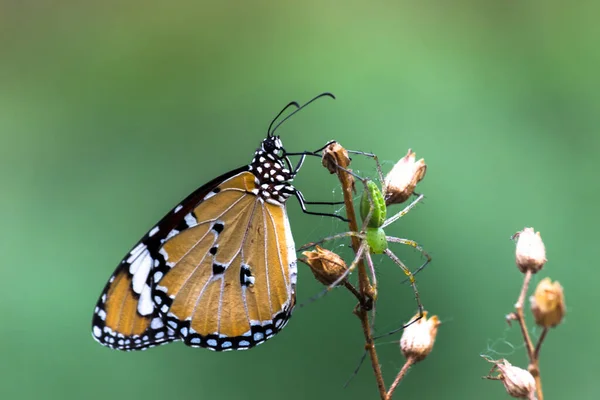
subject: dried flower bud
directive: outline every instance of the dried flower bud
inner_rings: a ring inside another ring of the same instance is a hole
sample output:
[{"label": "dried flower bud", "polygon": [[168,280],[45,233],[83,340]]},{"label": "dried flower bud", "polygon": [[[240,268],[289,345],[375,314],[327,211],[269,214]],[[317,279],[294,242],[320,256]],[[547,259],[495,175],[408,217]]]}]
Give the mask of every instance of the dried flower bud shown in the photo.
[{"label": "dried flower bud", "polygon": [[495,380],[501,380],[508,394],[515,398],[535,398],[534,395],[536,388],[535,380],[529,371],[513,366],[505,359],[499,360],[487,360],[495,364],[490,373],[490,374],[497,370],[500,373],[496,376],[489,375],[484,378]]},{"label": "dried flower bud", "polygon": [[534,293],[530,298],[531,308],[533,314],[537,325],[546,328],[554,327],[560,323],[565,314],[566,308],[564,298],[563,289],[558,281],[552,282],[550,278],[545,278],[539,282]]},{"label": "dried flower bud", "polygon": [[[412,358],[416,362],[423,360],[432,350],[437,333],[438,327],[441,323],[436,315],[429,318],[427,318],[427,312],[423,311],[423,317],[405,328],[400,341],[400,347],[403,354],[407,359]],[[410,320],[412,321],[419,317],[418,313]]]},{"label": "dried flower bud", "polygon": [[411,196],[415,189],[418,182],[424,178],[426,171],[426,165],[423,158],[415,162],[416,154],[409,149],[407,155],[397,162],[385,178],[385,193],[386,205],[397,204],[405,202]]},{"label": "dried flower bud", "polygon": [[535,273],[542,269],[543,266],[547,260],[546,257],[545,247],[539,232],[535,232],[533,228],[524,228],[523,230],[513,235],[513,239],[517,238],[516,251],[516,263],[520,271],[524,273],[528,271]]},{"label": "dried flower bud", "polygon": [[347,150],[338,143],[333,141],[323,150],[322,161],[322,165],[329,170],[332,175],[338,172],[338,166],[345,168],[349,167],[350,161]]},{"label": "dried flower bud", "polygon": [[347,267],[344,261],[340,256],[333,252],[317,245],[313,251],[306,251],[302,254],[307,257],[304,261],[311,269],[316,279],[323,284],[328,286],[335,282],[341,276],[346,272]]}]

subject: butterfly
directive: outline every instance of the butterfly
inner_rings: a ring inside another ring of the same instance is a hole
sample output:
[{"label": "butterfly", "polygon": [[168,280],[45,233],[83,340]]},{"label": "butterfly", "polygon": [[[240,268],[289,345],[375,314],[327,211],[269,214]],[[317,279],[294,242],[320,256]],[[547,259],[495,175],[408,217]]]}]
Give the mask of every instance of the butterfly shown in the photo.
[{"label": "butterfly", "polygon": [[[208,348],[215,351],[249,349],[271,338],[284,328],[290,317],[296,301],[297,266],[294,242],[286,210],[286,201],[293,196],[297,197],[304,212],[320,215],[324,214],[306,211],[304,198],[292,183],[306,156],[315,152],[287,153],[279,136],[273,134],[283,122],[316,99],[325,96],[336,98],[329,93],[323,93],[300,107],[296,102],[289,103],[274,119],[250,163],[219,176],[199,188],[178,204],[150,229],[122,260],[107,283],[95,307],[92,323],[92,337],[102,345],[119,350],[140,350],[175,341],[183,341],[187,346]],[[297,109],[271,129],[285,110],[292,106]],[[294,168],[289,159],[289,155],[302,155],[300,160]]]}]

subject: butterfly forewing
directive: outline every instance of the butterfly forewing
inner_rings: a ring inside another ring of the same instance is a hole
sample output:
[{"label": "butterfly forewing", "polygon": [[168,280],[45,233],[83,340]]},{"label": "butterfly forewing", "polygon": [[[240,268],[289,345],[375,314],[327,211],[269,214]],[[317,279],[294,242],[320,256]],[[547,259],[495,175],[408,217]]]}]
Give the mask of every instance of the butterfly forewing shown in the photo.
[{"label": "butterfly forewing", "polygon": [[[157,284],[156,291],[162,302],[169,305],[168,317],[169,325],[178,330],[188,345],[206,347],[216,350],[224,350],[251,347],[262,342],[277,332],[288,318],[295,301],[295,259],[293,242],[289,228],[284,221],[286,217],[284,206],[267,203],[255,195],[258,189],[254,175],[249,172],[244,172],[219,186],[219,191],[198,206],[194,211],[197,216],[206,215],[212,217],[208,220],[198,221],[198,225],[168,240],[163,249],[171,269]],[[245,189],[240,196],[240,188]]]},{"label": "butterfly forewing", "polygon": [[269,135],[257,150],[251,164],[228,173],[208,183],[187,197],[148,232],[123,260],[107,284],[97,304],[93,320],[92,335],[103,345],[122,350],[137,350],[182,339],[187,345],[215,350],[248,349],[265,341],[284,327],[295,305],[296,261],[294,244],[285,208],[285,201],[296,192],[291,183],[294,173],[286,169],[280,139]]}]

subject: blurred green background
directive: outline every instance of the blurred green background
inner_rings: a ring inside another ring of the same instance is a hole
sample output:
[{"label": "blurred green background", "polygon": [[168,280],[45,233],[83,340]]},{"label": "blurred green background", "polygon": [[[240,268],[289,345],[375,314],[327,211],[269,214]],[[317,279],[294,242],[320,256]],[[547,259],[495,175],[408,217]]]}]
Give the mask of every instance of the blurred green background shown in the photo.
[{"label": "blurred green background", "polygon": [[[348,389],[342,388],[362,355],[362,336],[351,296],[341,289],[297,311],[288,327],[273,340],[248,352],[220,353],[188,348],[180,343],[136,353],[113,352],[92,341],[90,323],[96,299],[113,269],[135,241],[187,193],[219,174],[249,162],[271,119],[290,99],[303,102],[326,90],[335,93],[338,100],[320,100],[278,129],[289,152],[316,149],[332,138],[349,148],[378,153],[387,169],[411,147],[428,162],[428,174],[419,187],[427,201],[389,229],[387,233],[420,241],[435,260],[417,279],[425,307],[443,320],[432,355],[413,369],[399,388],[398,399],[507,399],[501,384],[480,379],[491,367],[479,356],[483,354],[527,367],[517,327],[508,328],[504,319],[516,300],[522,277],[514,265],[514,246],[508,237],[527,225],[541,231],[550,260],[533,283],[548,275],[565,287],[568,315],[561,326],[550,332],[542,352],[541,372],[547,399],[598,397],[598,270],[596,263],[599,218],[597,210],[600,139],[600,60],[598,2],[498,1],[400,1],[207,2],[101,1],[0,1],[0,216],[2,221],[0,315],[0,398],[94,399],[231,398],[263,399],[378,398],[372,371],[365,364]],[[398,326],[415,312],[411,288],[398,284],[403,274],[387,260],[377,259],[381,298],[377,327],[380,333]],[[287,205],[297,246],[343,230],[346,226],[329,218],[304,216],[294,200]],[[310,200],[340,199],[338,183],[311,158],[295,183]],[[395,335],[377,345],[388,385],[403,362]],[[305,265],[300,265],[298,295],[301,303],[322,290]],[[396,252],[414,268],[420,260],[415,252],[401,246]],[[357,158],[355,166],[364,175],[375,176],[372,162]]]}]

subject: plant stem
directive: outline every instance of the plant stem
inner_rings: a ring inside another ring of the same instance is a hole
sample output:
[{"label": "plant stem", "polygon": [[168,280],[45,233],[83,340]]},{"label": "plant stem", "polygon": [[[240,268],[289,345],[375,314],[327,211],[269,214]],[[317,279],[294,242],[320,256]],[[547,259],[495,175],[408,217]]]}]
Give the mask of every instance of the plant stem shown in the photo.
[{"label": "plant stem", "polygon": [[523,309],[526,295],[532,275],[532,272],[528,270],[525,275],[520,295],[515,306],[515,318],[519,324],[522,334],[524,338],[528,357],[532,361],[534,357],[534,347],[527,329],[526,326]]},{"label": "plant stem", "polygon": [[[372,335],[368,312],[364,307],[364,302],[360,302],[355,311],[356,316],[360,319],[365,340],[365,349],[368,351],[381,399],[386,400],[387,398],[386,389]],[[355,232],[359,232],[353,201],[354,178],[343,169],[337,168],[337,175],[342,187],[345,206],[350,231]],[[358,262],[359,291],[365,299],[372,288],[368,277],[367,271],[362,258]],[[360,239],[352,235],[352,246],[355,253],[358,252],[360,245]]]},{"label": "plant stem", "polygon": [[536,346],[534,354],[534,358],[537,360],[539,360],[539,355],[541,348],[541,346],[549,330],[549,328],[544,328],[538,340],[538,342]]},{"label": "plant stem", "polygon": [[547,329],[544,330],[536,347],[534,349],[534,346],[526,326],[523,309],[524,307],[525,299],[532,276],[532,272],[527,269],[519,297],[515,306],[515,312],[512,319],[516,319],[521,329],[525,344],[529,361],[528,369],[534,378],[536,383],[536,391],[538,400],[543,400],[543,395],[541,379],[539,367],[539,353],[542,342],[546,335]]},{"label": "plant stem", "polygon": [[387,393],[386,400],[391,400],[392,397],[395,390],[406,374],[410,368],[414,363],[414,362],[413,358],[408,358],[402,368],[399,372]]}]

